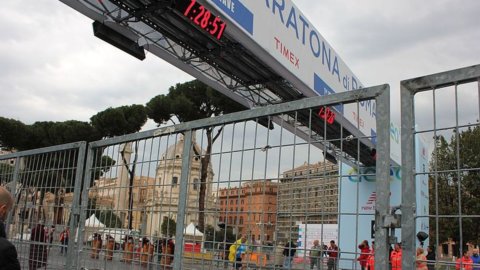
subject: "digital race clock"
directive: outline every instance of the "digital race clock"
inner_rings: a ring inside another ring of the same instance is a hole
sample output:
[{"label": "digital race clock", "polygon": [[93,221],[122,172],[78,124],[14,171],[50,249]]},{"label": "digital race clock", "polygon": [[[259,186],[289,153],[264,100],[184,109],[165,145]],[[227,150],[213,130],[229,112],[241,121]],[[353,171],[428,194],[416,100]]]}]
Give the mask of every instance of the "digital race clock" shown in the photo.
[{"label": "digital race clock", "polygon": [[176,4],[176,9],[180,11],[183,15],[190,20],[196,25],[203,29],[208,33],[217,39],[221,39],[226,27],[226,23],[218,16],[213,15],[210,11],[200,4],[195,0],[178,0]]}]

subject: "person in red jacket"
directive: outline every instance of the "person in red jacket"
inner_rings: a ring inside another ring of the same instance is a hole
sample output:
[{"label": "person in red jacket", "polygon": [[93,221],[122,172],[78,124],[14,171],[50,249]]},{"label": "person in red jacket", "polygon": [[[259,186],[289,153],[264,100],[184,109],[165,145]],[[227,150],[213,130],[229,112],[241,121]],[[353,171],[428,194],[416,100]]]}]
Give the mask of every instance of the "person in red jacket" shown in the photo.
[{"label": "person in red jacket", "polygon": [[395,270],[401,270],[402,268],[402,254],[401,243],[396,243],[394,249],[392,252],[390,256],[391,266],[393,267],[390,269]]},{"label": "person in red jacket", "polygon": [[367,268],[365,269],[370,270],[374,270],[375,268],[375,256],[373,252],[369,257],[367,261]]},{"label": "person in red jacket", "polygon": [[374,270],[375,264],[375,241],[372,241],[371,252],[371,253],[367,260],[367,264],[366,269],[369,270]]},{"label": "person in red jacket", "polygon": [[360,250],[360,256],[356,259],[359,261],[361,268],[361,270],[366,270],[367,265],[367,261],[371,253],[371,252],[368,241],[366,240],[364,240],[358,247]]},{"label": "person in red jacket", "polygon": [[473,268],[473,262],[468,253],[468,250],[463,250],[463,256],[460,258],[456,260],[456,270],[472,270]]}]

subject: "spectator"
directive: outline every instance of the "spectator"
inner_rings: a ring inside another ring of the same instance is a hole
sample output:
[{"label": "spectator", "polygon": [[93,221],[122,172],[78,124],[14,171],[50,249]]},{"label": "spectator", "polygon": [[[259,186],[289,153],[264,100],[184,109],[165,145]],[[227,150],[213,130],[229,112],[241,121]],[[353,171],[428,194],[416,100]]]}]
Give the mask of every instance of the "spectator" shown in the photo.
[{"label": "spectator", "polygon": [[153,260],[154,246],[151,244],[149,239],[145,237],[142,240],[141,252],[140,259],[141,265],[145,266],[152,262]]},{"label": "spectator", "polygon": [[419,247],[416,250],[416,270],[428,270],[427,264],[426,260],[427,260],[426,256],[425,256],[423,248]]},{"label": "spectator", "polygon": [[103,241],[101,235],[102,234],[96,233],[93,234],[92,249],[91,254],[91,258],[95,259],[99,259],[99,253],[102,247]]},{"label": "spectator", "polygon": [[373,240],[372,243],[371,253],[367,261],[367,270],[374,270],[375,268],[375,243]]},{"label": "spectator", "polygon": [[364,240],[358,247],[360,250],[360,256],[356,259],[359,261],[361,268],[361,270],[366,270],[367,262],[371,252],[368,241],[366,240]]},{"label": "spectator", "polygon": [[460,258],[456,260],[456,270],[473,270],[473,262],[469,255],[468,254],[468,250],[466,249],[464,250],[463,251],[463,256]]},{"label": "spectator", "polygon": [[38,223],[31,231],[30,240],[31,242],[29,252],[29,270],[35,270],[39,268],[47,265],[48,257],[48,251],[46,243],[47,241],[47,237],[45,231],[44,226]]},{"label": "spectator", "polygon": [[435,264],[436,256],[435,251],[433,246],[429,246],[427,249],[427,253],[426,257],[428,261],[427,264],[428,270],[434,270],[435,268]]},{"label": "spectator", "polygon": [[309,254],[310,260],[310,269],[314,269],[315,264],[317,269],[319,269],[320,268],[322,251],[322,246],[319,245],[319,240],[314,240],[313,245],[310,250]]},{"label": "spectator", "polygon": [[159,264],[161,270],[167,270],[172,269],[171,263],[172,264],[173,263],[175,246],[172,240],[171,239],[167,240],[165,239],[163,240],[162,241],[161,248],[162,256],[161,254],[160,266]]},{"label": "spectator", "polygon": [[473,270],[480,270],[480,261],[479,250],[477,249],[473,249],[471,258],[473,263],[474,263]]},{"label": "spectator", "polygon": [[292,262],[295,255],[297,246],[293,241],[290,241],[286,243],[283,251],[284,261],[284,266],[283,264],[284,269],[292,269]]},{"label": "spectator", "polygon": [[133,237],[129,235],[125,235],[125,239],[123,245],[123,256],[121,260],[123,262],[127,263],[131,263],[133,259],[134,247],[134,241]]},{"label": "spectator", "polygon": [[105,257],[107,260],[111,260],[113,259],[113,255],[115,248],[115,239],[111,235],[107,235],[106,238],[106,246]]},{"label": "spectator", "polygon": [[66,227],[60,234],[61,250],[60,254],[64,254],[64,250],[66,255],[67,252],[69,239],[70,232],[69,234],[69,227]]},{"label": "spectator", "polygon": [[336,270],[337,268],[338,261],[339,255],[339,249],[334,240],[332,240],[330,241],[330,245],[328,248],[327,253],[329,258],[327,264],[328,270]]},{"label": "spectator", "polygon": [[17,252],[15,246],[6,239],[6,235],[4,222],[10,209],[12,208],[14,202],[13,198],[8,190],[3,187],[0,187],[0,269],[17,270],[21,269],[19,264]]},{"label": "spectator", "polygon": [[49,251],[51,248],[51,246],[53,242],[55,230],[55,225],[51,225],[50,229],[48,231],[48,237],[49,247]]},{"label": "spectator", "polygon": [[392,268],[390,269],[395,270],[401,270],[402,268],[402,254],[401,243],[397,243],[396,245],[395,243],[394,249],[391,253],[390,256],[390,260]]}]

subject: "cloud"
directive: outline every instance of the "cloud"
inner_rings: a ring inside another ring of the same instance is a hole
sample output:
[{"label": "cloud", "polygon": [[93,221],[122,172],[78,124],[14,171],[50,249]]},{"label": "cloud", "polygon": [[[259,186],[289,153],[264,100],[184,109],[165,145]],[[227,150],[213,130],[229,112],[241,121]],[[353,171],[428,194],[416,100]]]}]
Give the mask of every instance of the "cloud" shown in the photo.
[{"label": "cloud", "polygon": [[[0,75],[0,99],[4,101],[0,109],[0,115],[17,119],[29,123],[48,120],[57,121],[72,119],[87,121],[93,114],[106,108],[130,104],[143,104],[156,95],[166,92],[171,85],[193,78],[150,53],[145,61],[139,61],[93,36],[90,19],[58,1],[40,0],[6,0],[0,11],[0,30],[2,34],[0,45],[0,63],[2,63]],[[480,2],[475,0],[464,0],[461,5],[455,0],[423,1],[408,0],[392,2],[379,0],[353,1],[327,0],[323,1],[295,0],[296,4],[353,71],[365,86],[389,83],[391,88],[393,118],[400,119],[399,86],[401,80],[480,63],[480,48],[477,44],[480,37],[478,10],[480,10]]]},{"label": "cloud", "polygon": [[36,121],[61,121],[71,119],[87,121],[93,114],[106,108],[132,104],[144,104],[159,93],[166,93],[171,85],[192,79],[193,78],[153,55],[147,55],[147,59],[141,62],[93,36],[91,20],[60,2],[44,1],[8,1],[0,13],[0,24],[2,28],[2,41],[0,45],[0,61],[2,65],[2,72],[0,76],[0,99],[9,101],[0,110],[0,115],[20,120],[29,123]]}]

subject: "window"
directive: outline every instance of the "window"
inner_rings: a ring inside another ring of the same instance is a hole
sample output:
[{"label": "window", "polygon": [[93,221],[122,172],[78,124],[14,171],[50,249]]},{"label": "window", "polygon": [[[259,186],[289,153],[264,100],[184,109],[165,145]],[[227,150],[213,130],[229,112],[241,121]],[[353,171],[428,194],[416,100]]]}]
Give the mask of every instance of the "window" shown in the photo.
[{"label": "window", "polygon": [[240,217],[239,222],[240,225],[243,225],[243,217]]},{"label": "window", "polygon": [[199,181],[196,177],[193,181],[193,190],[199,190]]},{"label": "window", "polygon": [[172,178],[172,186],[176,186],[178,183],[178,178],[179,177],[175,176],[173,177]]}]

